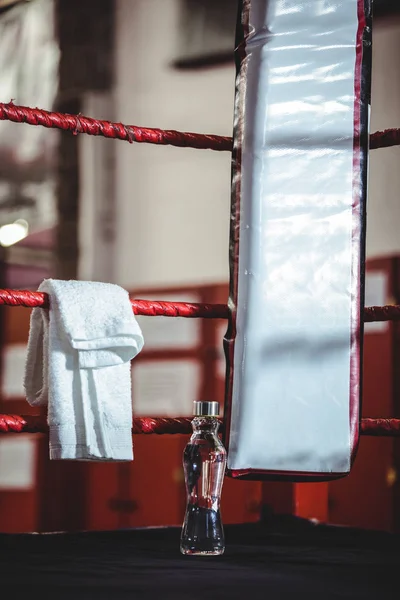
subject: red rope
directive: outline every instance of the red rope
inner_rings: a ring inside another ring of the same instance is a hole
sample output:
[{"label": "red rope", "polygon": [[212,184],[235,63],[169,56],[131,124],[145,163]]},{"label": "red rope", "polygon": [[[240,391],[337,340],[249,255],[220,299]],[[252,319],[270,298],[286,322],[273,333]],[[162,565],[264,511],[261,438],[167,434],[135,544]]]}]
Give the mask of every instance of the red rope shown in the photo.
[{"label": "red rope", "polygon": [[192,432],[192,428],[191,424],[192,418],[153,418],[146,417],[142,418],[133,418],[132,434],[189,434]]},{"label": "red rope", "polygon": [[[142,418],[133,418],[132,434],[187,434],[192,431],[191,424],[191,418],[157,418],[144,417]],[[0,414],[0,433],[47,433],[49,428],[45,417],[27,415],[23,416],[16,415]]]},{"label": "red rope", "polygon": [[[202,318],[219,318],[224,319],[228,318],[229,312],[228,307],[223,304],[207,304],[176,302],[152,301],[137,299],[131,299],[133,311],[136,315],[147,316],[181,317]],[[40,307],[45,308],[49,307],[49,300],[47,294],[39,292],[35,292],[23,290],[0,289],[0,305],[21,306],[33,308],[34,307]]]},{"label": "red rope", "polygon": [[223,151],[232,151],[232,138],[213,135],[174,131],[140,127],[132,125],[125,125],[108,121],[89,118],[81,115],[72,115],[46,111],[41,109],[22,106],[17,106],[12,103],[0,103],[0,120],[7,120],[19,123],[27,123],[31,125],[40,125],[45,127],[72,131],[73,134],[83,133],[91,135],[124,140],[131,143],[136,142],[202,149],[209,149]]},{"label": "red rope", "polygon": [[377,306],[369,307],[364,309],[364,322],[389,321],[395,321],[400,320],[400,305],[390,305],[388,306]]},{"label": "red rope", "polygon": [[[229,309],[227,305],[221,304],[207,304],[176,302],[153,301],[138,299],[131,299],[133,310],[136,315],[147,316],[181,317],[192,318],[214,318],[227,319],[229,315]],[[45,308],[49,306],[48,296],[44,293],[21,290],[0,289],[0,305],[20,306],[31,307],[41,307]],[[364,322],[382,321],[393,321],[400,320],[400,305],[392,305],[394,306],[372,307],[364,308]]]},{"label": "red rope", "polygon": [[363,418],[361,422],[361,434],[369,436],[376,436],[391,437],[400,436],[400,419],[388,418],[379,418],[375,419],[369,418]]},{"label": "red rope", "polygon": [[16,415],[0,414],[0,433],[44,433],[48,431],[46,419],[38,416],[20,416]]},{"label": "red rope", "polygon": [[400,129],[389,129],[375,133],[370,136],[370,150],[390,147],[400,145]]},{"label": "red rope", "polygon": [[[231,137],[220,136],[211,134],[202,134],[141,127],[91,118],[80,115],[72,115],[48,111],[41,109],[15,105],[11,103],[0,103],[0,120],[5,120],[71,131],[75,136],[79,133],[124,140],[131,143],[135,142],[201,149],[209,149],[219,151],[232,151],[233,142]],[[373,133],[370,137],[370,149],[376,149],[400,145],[400,129],[390,129],[380,132]]]},{"label": "red rope", "polygon": [[227,319],[229,315],[229,310],[227,305],[219,304],[202,304],[177,302],[152,301],[135,299],[131,301],[135,315],[152,316],[179,317],[204,318],[216,318]]},{"label": "red rope", "polygon": [[[188,434],[192,431],[191,424],[191,418],[156,418],[145,417],[141,418],[133,418],[132,434]],[[0,433],[48,433],[48,426],[45,418],[41,417],[28,415],[24,416],[0,414]],[[400,419],[379,419],[363,418],[361,422],[361,434],[371,436],[391,436],[395,437],[400,436]]]},{"label": "red rope", "polygon": [[19,306],[30,307],[28,308],[38,307],[49,308],[49,303],[47,294],[39,292],[34,292],[23,290],[0,289],[0,305]]}]

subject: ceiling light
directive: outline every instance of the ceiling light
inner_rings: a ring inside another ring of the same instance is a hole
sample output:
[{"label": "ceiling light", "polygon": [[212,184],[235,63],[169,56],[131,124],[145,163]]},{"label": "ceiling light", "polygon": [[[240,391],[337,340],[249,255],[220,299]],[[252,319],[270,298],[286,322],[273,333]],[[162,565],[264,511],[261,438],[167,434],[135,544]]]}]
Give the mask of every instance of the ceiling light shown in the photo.
[{"label": "ceiling light", "polygon": [[4,247],[8,247],[20,241],[26,237],[28,233],[28,224],[24,219],[20,219],[12,223],[8,224],[0,227],[0,245]]}]

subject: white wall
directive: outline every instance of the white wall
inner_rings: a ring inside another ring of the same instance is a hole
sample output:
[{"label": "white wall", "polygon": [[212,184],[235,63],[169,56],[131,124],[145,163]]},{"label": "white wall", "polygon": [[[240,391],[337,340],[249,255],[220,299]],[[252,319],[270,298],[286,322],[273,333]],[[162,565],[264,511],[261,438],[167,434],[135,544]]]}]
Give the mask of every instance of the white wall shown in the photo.
[{"label": "white wall", "polygon": [[[228,280],[228,251],[230,184],[230,154],[224,153],[116,142],[116,264],[113,280],[128,288]],[[123,122],[146,126],[231,135],[234,93],[234,66],[190,72],[178,72],[169,67],[174,56],[178,25],[178,0],[117,0],[117,32],[115,107],[114,116]],[[400,252],[400,147],[371,152],[368,212],[367,254],[371,257]],[[400,125],[400,23],[391,21],[383,25],[375,23],[373,46],[373,77],[371,131]]]},{"label": "white wall", "polygon": [[[388,149],[379,149],[370,153],[370,168],[367,222],[367,257],[377,257],[400,252],[400,146]],[[373,39],[373,50],[371,132],[388,128],[400,127],[400,20],[389,20],[374,26]]]},{"label": "white wall", "polygon": [[[127,288],[147,286],[223,281],[228,279],[229,208],[230,200],[230,153],[224,153],[118,142],[116,154],[117,237],[116,254],[118,258],[116,280]],[[226,135],[232,133],[234,90],[234,66],[194,72],[178,72],[169,67],[174,55],[178,26],[178,4],[176,0],[117,0],[116,117],[123,122],[138,125]]]},{"label": "white wall", "polygon": [[[79,137],[79,146],[81,166],[80,173],[80,189],[79,250],[80,254],[79,267],[79,278],[85,280],[103,281],[112,283],[116,282],[115,266],[117,262],[115,251],[115,241],[117,236],[116,225],[115,170],[115,156],[118,144],[108,139],[84,135]],[[83,113],[99,119],[115,120],[114,93],[87,93],[84,104]]]}]

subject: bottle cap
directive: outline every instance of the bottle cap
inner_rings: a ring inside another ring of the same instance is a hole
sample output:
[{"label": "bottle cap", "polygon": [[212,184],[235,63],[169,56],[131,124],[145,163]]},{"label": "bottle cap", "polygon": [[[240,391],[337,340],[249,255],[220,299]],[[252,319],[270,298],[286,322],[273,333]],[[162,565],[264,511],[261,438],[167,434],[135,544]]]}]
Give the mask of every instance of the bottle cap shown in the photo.
[{"label": "bottle cap", "polygon": [[215,417],[219,416],[219,403],[215,401],[194,401],[194,416],[206,416]]}]

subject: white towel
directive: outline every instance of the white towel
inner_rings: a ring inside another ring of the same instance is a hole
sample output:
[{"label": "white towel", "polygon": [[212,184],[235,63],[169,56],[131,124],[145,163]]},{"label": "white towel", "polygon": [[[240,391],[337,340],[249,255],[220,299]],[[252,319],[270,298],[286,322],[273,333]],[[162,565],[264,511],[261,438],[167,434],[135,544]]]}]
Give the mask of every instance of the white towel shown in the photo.
[{"label": "white towel", "polygon": [[119,286],[97,282],[63,281],[49,279],[42,282],[38,290],[50,295],[50,311],[37,308],[32,310],[24,384],[28,402],[33,406],[48,405],[48,420],[50,432],[50,459],[107,460],[133,460],[131,427],[132,421],[131,376],[130,360],[140,352],[143,346],[143,336],[133,313],[128,293]]}]

